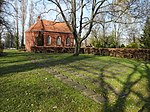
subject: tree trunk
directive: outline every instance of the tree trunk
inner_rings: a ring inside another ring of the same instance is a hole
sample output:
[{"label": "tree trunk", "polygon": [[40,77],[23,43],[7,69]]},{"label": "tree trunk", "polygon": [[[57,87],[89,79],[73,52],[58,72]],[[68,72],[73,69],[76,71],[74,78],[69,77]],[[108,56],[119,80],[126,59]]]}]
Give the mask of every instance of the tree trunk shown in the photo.
[{"label": "tree trunk", "polygon": [[25,46],[24,45],[24,23],[22,26],[22,34],[21,47]]},{"label": "tree trunk", "polygon": [[75,46],[75,48],[73,56],[77,56],[81,53],[80,52],[81,43],[76,43]]},{"label": "tree trunk", "polygon": [[1,41],[1,32],[0,35],[0,47],[2,42]]},{"label": "tree trunk", "polygon": [[19,31],[18,20],[18,16],[16,22],[16,28],[17,26],[16,30],[17,28],[16,37],[16,48],[19,49]]},{"label": "tree trunk", "polygon": [[19,49],[19,24],[18,17],[19,19],[18,15],[19,17],[18,10],[18,1],[17,0],[15,1],[16,11],[16,20],[15,18],[16,24],[16,39],[15,37],[16,41],[16,48]]},{"label": "tree trunk", "polygon": [[16,36],[16,48],[19,49],[19,38],[20,37]]},{"label": "tree trunk", "polygon": [[21,45],[23,48],[24,44],[24,31],[26,18],[27,14],[27,10],[28,0],[22,0],[21,3],[22,7],[21,5],[21,16],[22,30],[22,36]]},{"label": "tree trunk", "polygon": [[21,47],[25,46],[24,45],[24,34],[21,35],[23,35],[22,38],[21,43]]}]

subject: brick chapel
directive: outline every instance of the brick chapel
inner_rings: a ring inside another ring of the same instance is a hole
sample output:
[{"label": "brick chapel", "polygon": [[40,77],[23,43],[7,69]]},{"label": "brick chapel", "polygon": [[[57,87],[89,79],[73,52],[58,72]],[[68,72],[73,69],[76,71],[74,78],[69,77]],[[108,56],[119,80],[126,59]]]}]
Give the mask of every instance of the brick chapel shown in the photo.
[{"label": "brick chapel", "polygon": [[74,45],[74,41],[72,33],[67,26],[65,22],[59,22],[44,20],[40,19],[40,16],[38,16],[37,22],[30,27],[25,33],[25,47],[27,51],[31,52],[32,45],[33,46],[35,47],[38,46],[36,47],[41,46],[47,47],[45,46],[52,47],[73,47]]}]

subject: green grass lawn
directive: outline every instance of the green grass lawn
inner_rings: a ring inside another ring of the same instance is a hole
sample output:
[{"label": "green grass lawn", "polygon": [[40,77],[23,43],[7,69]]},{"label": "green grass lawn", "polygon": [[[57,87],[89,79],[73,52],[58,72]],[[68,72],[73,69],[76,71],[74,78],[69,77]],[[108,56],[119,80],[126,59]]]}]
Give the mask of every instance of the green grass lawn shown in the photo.
[{"label": "green grass lawn", "polygon": [[[129,59],[118,58],[110,57],[106,57],[90,55],[81,55],[77,57],[73,57],[72,54],[58,54],[28,53],[20,52],[13,50],[5,50],[5,55],[0,57],[0,112],[26,112],[30,111],[41,112],[138,112],[139,110],[142,112],[148,112],[150,109],[150,62],[137,61]],[[99,94],[107,100],[101,103],[97,103],[82,94],[81,95],[81,91],[76,90],[70,86],[55,78],[52,74],[47,72],[45,69],[51,69],[56,71],[86,87],[91,90],[95,91],[95,93]],[[83,77],[79,77],[80,73]]]}]

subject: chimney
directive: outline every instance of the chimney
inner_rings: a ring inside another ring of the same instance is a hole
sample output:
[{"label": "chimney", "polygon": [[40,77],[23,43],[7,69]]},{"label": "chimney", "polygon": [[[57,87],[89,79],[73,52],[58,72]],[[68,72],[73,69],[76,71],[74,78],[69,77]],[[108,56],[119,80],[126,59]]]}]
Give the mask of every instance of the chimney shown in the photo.
[{"label": "chimney", "polygon": [[37,22],[41,20],[41,17],[39,15],[37,18]]}]

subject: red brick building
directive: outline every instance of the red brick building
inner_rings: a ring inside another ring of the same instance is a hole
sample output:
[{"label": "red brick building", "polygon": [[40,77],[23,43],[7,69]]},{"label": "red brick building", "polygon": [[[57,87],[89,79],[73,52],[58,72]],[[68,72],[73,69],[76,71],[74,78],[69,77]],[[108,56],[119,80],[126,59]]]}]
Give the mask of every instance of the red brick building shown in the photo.
[{"label": "red brick building", "polygon": [[45,46],[54,47],[73,47],[74,45],[74,41],[73,36],[71,32],[67,26],[65,22],[57,22],[45,20],[41,20],[40,17],[38,17],[37,22],[28,29],[25,33],[26,37],[25,35],[25,46],[27,51],[31,51],[31,47],[34,46],[35,48],[35,46],[39,47],[37,46],[42,46],[47,47]]}]

